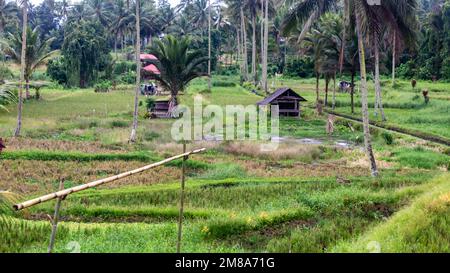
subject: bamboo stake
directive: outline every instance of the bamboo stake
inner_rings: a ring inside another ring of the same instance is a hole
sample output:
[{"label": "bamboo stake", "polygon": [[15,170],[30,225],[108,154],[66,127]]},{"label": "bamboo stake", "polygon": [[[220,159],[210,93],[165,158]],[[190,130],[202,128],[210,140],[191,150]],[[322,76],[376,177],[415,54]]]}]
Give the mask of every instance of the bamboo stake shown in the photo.
[{"label": "bamboo stake", "polygon": [[[55,207],[54,215],[52,219],[52,229],[50,241],[48,248],[48,253],[52,253],[56,236],[58,222],[59,220],[59,212],[61,205],[61,203],[64,198],[63,196],[59,197],[58,198]],[[64,189],[64,181],[63,179],[60,181],[59,188],[60,191]]]},{"label": "bamboo stake", "polygon": [[60,197],[62,197],[91,188],[95,187],[118,180],[135,174],[140,173],[145,171],[162,165],[180,158],[194,154],[200,153],[206,150],[206,148],[199,149],[188,152],[168,158],[164,160],[130,171],[122,173],[121,174],[106,178],[95,181],[67,189],[42,196],[13,206],[14,210],[20,210]]},{"label": "bamboo stake", "polygon": [[[184,207],[184,199],[185,179],[185,163],[188,158],[188,156],[184,156],[183,158],[182,167],[181,185],[180,200],[180,206],[179,219],[178,228],[177,249],[177,253],[180,253],[181,244],[182,232],[183,215]],[[184,140],[183,145],[183,153],[185,153],[186,149],[186,143]]]}]

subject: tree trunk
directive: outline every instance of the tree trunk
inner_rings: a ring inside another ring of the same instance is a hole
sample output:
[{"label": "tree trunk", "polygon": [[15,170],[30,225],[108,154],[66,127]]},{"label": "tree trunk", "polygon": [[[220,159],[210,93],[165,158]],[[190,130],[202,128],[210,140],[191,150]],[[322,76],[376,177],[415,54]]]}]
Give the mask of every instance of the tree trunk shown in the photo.
[{"label": "tree trunk", "polygon": [[[264,6],[265,0],[260,0],[261,4],[261,11],[260,30],[260,64],[263,70],[264,62],[264,21],[264,17],[265,19],[264,12]],[[261,75],[261,87],[263,87],[263,75]],[[264,73],[263,71],[262,73]]]},{"label": "tree trunk", "polygon": [[355,73],[356,72],[352,71],[351,80],[351,87],[350,91],[351,99],[351,113],[354,114],[355,114],[354,107],[354,95],[355,79]]},{"label": "tree trunk", "polygon": [[336,72],[334,73],[333,82],[333,92],[332,105],[332,109],[335,110],[336,98]]},{"label": "tree trunk", "polygon": [[325,95],[324,106],[327,107],[328,103],[328,93],[329,87],[330,77],[328,76],[326,76],[326,80],[324,81],[326,81],[325,88]]},{"label": "tree trunk", "polygon": [[393,40],[393,44],[392,61],[392,85],[394,88],[395,84],[395,76],[396,58],[396,31],[394,31]]},{"label": "tree trunk", "polygon": [[25,82],[26,98],[29,99],[31,97],[30,92],[30,86],[28,77],[26,77]]},{"label": "tree trunk", "polygon": [[141,64],[140,61],[140,5],[140,0],[136,2],[136,33],[135,50],[136,72],[136,79],[135,94],[134,105],[133,122],[132,129],[130,137],[130,142],[136,142],[137,133],[138,119],[138,109],[140,89]]},{"label": "tree trunk", "polygon": [[318,73],[316,73],[316,103],[320,102],[319,101],[319,86],[320,74]]},{"label": "tree trunk", "polygon": [[14,133],[15,138],[20,136],[22,124],[23,97],[23,85],[25,74],[26,57],[27,37],[27,29],[28,13],[27,15],[28,9],[28,2],[24,0],[23,5],[23,20],[22,37],[21,60],[21,69],[18,94],[18,105],[17,126]]},{"label": "tree trunk", "polygon": [[208,90],[211,91],[211,4],[210,0],[208,0]]},{"label": "tree trunk", "polygon": [[252,72],[253,82],[255,86],[257,83],[257,76],[256,59],[257,55],[256,44],[256,14],[253,14],[252,17]]},{"label": "tree trunk", "polygon": [[364,41],[362,32],[361,28],[361,24],[358,16],[356,16],[356,25],[358,40],[358,47],[360,63],[361,85],[361,95],[362,113],[363,127],[365,148],[369,161],[370,161],[371,175],[375,177],[378,176],[378,172],[376,163],[372,148],[371,141],[369,122],[368,107],[368,94],[366,66],[365,56]]},{"label": "tree trunk", "polygon": [[264,9],[265,7],[264,16],[264,41],[263,46],[264,48],[263,53],[264,51],[263,60],[263,88],[266,94],[268,94],[268,47],[269,25],[268,20],[269,22],[268,14],[268,10],[269,2],[270,1],[266,0],[265,4]]},{"label": "tree trunk", "polygon": [[243,75],[243,69],[242,56],[241,39],[241,35],[238,27],[237,29],[236,27],[237,48],[237,61],[239,65],[241,75]]},{"label": "tree trunk", "polygon": [[375,116],[379,110],[383,121],[386,121],[386,119],[382,103],[382,91],[380,78],[379,65],[379,49],[378,45],[376,41],[374,41],[374,45],[375,65],[375,92],[376,96],[375,103]]},{"label": "tree trunk", "polygon": [[245,23],[245,19],[244,14],[242,6],[240,10],[241,22],[241,29],[242,37],[243,55],[243,59],[244,77],[245,81],[248,81],[248,58],[247,39],[247,35]]}]

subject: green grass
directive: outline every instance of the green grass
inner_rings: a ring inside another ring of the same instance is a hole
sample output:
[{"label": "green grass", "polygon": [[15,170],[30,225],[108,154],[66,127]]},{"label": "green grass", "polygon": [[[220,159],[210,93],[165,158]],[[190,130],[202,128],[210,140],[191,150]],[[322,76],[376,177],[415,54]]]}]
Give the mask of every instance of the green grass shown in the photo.
[{"label": "green grass", "polygon": [[440,153],[425,149],[421,147],[414,148],[398,148],[391,152],[390,156],[384,159],[388,161],[398,162],[402,166],[417,168],[428,169],[435,169],[441,167],[445,169],[450,170],[450,156]]},{"label": "green grass", "polygon": [[134,152],[128,153],[106,154],[87,153],[75,152],[44,151],[36,150],[22,150],[20,151],[7,151],[1,154],[0,155],[0,159],[20,160],[29,160],[52,161],[77,161],[81,162],[98,161],[111,161],[116,160],[131,161],[154,162],[160,158],[149,152]]},{"label": "green grass", "polygon": [[339,244],[331,251],[338,252],[368,252],[372,250],[370,247],[375,243],[380,246],[380,252],[400,252],[404,253],[419,252],[450,252],[450,235],[448,231],[450,228],[450,176],[447,174],[437,178],[433,182],[436,186],[422,195],[409,206],[397,213],[386,222],[375,227],[356,240],[351,240]]},{"label": "green grass", "polygon": [[[375,128],[371,129],[375,152],[380,164],[380,177],[373,178],[357,163],[365,160],[362,144],[361,124],[341,119],[336,120],[333,137],[325,133],[326,116],[317,116],[312,109],[315,98],[314,79],[280,79],[274,85],[292,87],[308,100],[302,107],[302,118],[281,118],[280,135],[289,138],[311,138],[320,140],[324,143],[311,149],[290,149],[291,142],[286,144],[286,158],[281,152],[263,156],[249,146],[243,146],[210,145],[207,152],[187,161],[188,173],[185,196],[185,219],[182,248],[183,252],[295,252],[366,251],[367,242],[379,241],[384,252],[425,252],[450,251],[444,244],[448,239],[448,176],[441,176],[449,167],[449,158],[442,146],[422,143],[403,135]],[[56,181],[46,181],[31,169],[19,168],[43,160],[49,166],[69,164],[89,164],[100,161],[155,162],[177,153],[179,145],[171,141],[170,130],[173,120],[143,118],[144,106],[140,110],[138,145],[127,144],[132,118],[133,93],[131,88],[105,94],[95,93],[91,90],[59,90],[47,88],[42,91],[42,101],[27,101],[24,106],[24,148],[6,149],[0,159],[13,164],[14,175],[21,176],[23,181],[31,181],[26,196],[0,195],[0,252],[45,252],[51,228],[45,215],[53,212],[54,202],[47,202],[22,213],[13,212],[10,204],[37,196],[40,188],[54,188]],[[175,252],[180,185],[177,171],[169,180],[143,185],[130,183],[119,188],[98,188],[71,195],[63,202],[61,223],[56,244],[56,252],[69,252],[71,243],[80,244],[80,252]],[[432,91],[430,104],[424,106],[417,90],[410,90],[409,83],[401,80],[394,89],[384,80],[384,101],[389,121],[385,124],[449,139],[448,109],[450,105],[448,89],[449,84],[419,82],[419,88],[428,88]],[[194,96],[202,96],[204,104],[226,105],[231,104],[252,105],[263,98],[237,85],[237,77],[215,77],[212,92],[206,92],[207,80],[195,79],[180,97],[180,102],[192,107]],[[0,112],[0,135],[9,137],[15,127],[15,108],[10,113]],[[349,114],[349,94],[337,94],[337,112]],[[344,140],[357,145],[349,149],[337,149],[334,142]],[[91,145],[93,152],[76,152],[73,148],[81,144]],[[166,165],[180,168],[183,161],[177,160]],[[0,189],[9,187],[5,183],[0,178]],[[51,151],[38,150],[43,143]],[[372,86],[368,99],[374,103]],[[320,171],[330,173],[324,177]]]}]

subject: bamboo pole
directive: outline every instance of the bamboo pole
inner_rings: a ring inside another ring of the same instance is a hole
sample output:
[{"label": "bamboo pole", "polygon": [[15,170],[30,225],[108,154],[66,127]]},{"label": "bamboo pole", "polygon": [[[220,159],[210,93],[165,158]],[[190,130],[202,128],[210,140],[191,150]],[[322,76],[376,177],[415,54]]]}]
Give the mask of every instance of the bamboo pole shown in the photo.
[{"label": "bamboo pole", "polygon": [[[177,248],[177,253],[180,253],[181,248],[182,230],[183,217],[184,207],[184,199],[185,179],[185,163],[188,158],[188,156],[184,156],[186,157],[183,157],[182,168],[181,182],[180,197],[180,201],[179,220],[178,227]],[[184,140],[183,145],[183,153],[185,153],[186,149],[186,143]]]},{"label": "bamboo pole", "polygon": [[[49,246],[48,247],[48,253],[52,253],[53,251],[54,244],[56,237],[57,227],[59,219],[59,213],[62,201],[65,198],[62,196],[60,197],[58,197],[55,207],[54,215],[52,219],[52,229]],[[61,180],[59,186],[59,191],[63,190],[64,188],[64,180]]]},{"label": "bamboo pole", "polygon": [[60,197],[62,197],[91,188],[95,187],[118,180],[135,174],[140,173],[153,168],[163,165],[167,163],[186,156],[203,152],[207,149],[205,148],[198,149],[168,158],[164,160],[130,171],[122,173],[121,174],[106,178],[95,181],[85,184],[74,187],[64,190],[48,194],[13,206],[14,210],[21,210]]}]

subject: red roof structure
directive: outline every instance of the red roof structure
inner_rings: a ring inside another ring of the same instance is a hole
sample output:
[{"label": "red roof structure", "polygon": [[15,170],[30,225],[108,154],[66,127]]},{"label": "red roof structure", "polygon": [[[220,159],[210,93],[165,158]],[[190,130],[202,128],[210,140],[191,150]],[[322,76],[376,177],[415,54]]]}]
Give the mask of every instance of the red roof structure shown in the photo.
[{"label": "red roof structure", "polygon": [[150,60],[157,60],[157,57],[152,54],[140,54],[140,59],[141,61]]},{"label": "red roof structure", "polygon": [[144,71],[152,73],[158,75],[160,75],[161,74],[159,70],[154,64],[150,64],[150,65],[144,67],[143,70],[146,70]]}]

